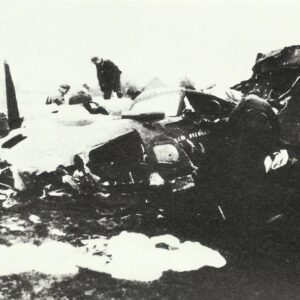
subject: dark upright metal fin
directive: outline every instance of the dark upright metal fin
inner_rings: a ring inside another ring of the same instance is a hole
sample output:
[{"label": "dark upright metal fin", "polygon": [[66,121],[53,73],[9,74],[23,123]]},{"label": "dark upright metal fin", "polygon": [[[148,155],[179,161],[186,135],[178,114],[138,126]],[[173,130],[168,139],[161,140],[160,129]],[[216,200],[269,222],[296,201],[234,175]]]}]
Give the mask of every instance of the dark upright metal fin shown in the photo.
[{"label": "dark upright metal fin", "polygon": [[16,96],[15,89],[11,75],[9,66],[6,61],[4,63],[5,77],[6,87],[7,105],[8,121],[10,129],[15,129],[20,127],[22,123],[23,119],[19,117],[19,113],[18,106]]}]

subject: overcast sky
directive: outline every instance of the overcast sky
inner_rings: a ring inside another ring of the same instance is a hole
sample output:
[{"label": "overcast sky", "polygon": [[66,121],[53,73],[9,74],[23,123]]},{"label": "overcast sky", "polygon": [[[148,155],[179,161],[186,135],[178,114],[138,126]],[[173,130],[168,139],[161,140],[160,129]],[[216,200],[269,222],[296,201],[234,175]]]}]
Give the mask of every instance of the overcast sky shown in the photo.
[{"label": "overcast sky", "polygon": [[13,78],[18,90],[37,91],[48,92],[62,83],[68,83],[74,86],[80,86],[84,81],[92,85],[97,84],[95,67],[90,63],[90,58],[95,55],[114,60],[123,72],[123,78],[129,78],[142,84],[154,76],[159,77],[168,84],[176,84],[180,77],[188,76],[201,87],[212,83],[233,84],[249,77],[257,52],[263,52],[294,44],[300,44],[300,1],[253,0],[195,1],[141,1],[51,0],[28,0],[24,1],[14,0],[0,0],[0,61],[6,59],[10,64]]}]

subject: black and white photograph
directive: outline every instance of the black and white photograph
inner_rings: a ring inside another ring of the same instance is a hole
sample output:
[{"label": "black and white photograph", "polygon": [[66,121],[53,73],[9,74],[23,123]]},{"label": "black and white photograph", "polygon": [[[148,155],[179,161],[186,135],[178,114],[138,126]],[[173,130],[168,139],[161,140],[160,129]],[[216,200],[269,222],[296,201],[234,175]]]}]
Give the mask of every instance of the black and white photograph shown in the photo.
[{"label": "black and white photograph", "polygon": [[31,300],[89,300],[193,299],[214,300],[300,300],[300,2],[295,0],[17,0],[0,0],[0,299]]}]

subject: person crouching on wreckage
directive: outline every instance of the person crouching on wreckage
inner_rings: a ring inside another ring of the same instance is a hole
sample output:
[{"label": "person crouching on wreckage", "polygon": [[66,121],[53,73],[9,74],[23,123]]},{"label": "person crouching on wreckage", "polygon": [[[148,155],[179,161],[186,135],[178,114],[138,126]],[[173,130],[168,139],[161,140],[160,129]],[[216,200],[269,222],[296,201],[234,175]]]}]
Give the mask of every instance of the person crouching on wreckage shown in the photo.
[{"label": "person crouching on wreckage", "polygon": [[91,62],[95,64],[97,71],[97,76],[100,88],[104,95],[104,99],[110,99],[113,91],[117,93],[118,98],[122,98],[123,97],[123,93],[121,91],[121,86],[120,79],[122,71],[119,70],[118,66],[115,65],[112,61],[108,60],[99,59],[98,57],[92,57]]},{"label": "person crouching on wreckage", "polygon": [[46,105],[52,104],[54,103],[58,105],[58,106],[64,104],[65,100],[65,95],[69,92],[70,88],[70,86],[66,84],[64,84],[60,86],[58,90],[58,95],[52,96],[47,97],[46,101]]},{"label": "person crouching on wreckage", "polygon": [[83,84],[83,90],[80,90],[73,94],[69,97],[69,105],[76,105],[80,104],[81,105],[91,114],[101,114],[108,115],[109,113],[102,107],[96,102],[94,102],[90,93],[90,88],[87,84]]}]

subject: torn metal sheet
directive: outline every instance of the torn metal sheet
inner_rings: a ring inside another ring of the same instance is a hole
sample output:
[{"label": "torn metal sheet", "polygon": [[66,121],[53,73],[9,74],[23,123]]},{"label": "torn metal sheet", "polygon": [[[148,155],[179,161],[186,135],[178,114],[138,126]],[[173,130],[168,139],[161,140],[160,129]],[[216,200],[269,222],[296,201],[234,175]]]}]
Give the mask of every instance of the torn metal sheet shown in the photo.
[{"label": "torn metal sheet", "polygon": [[266,54],[258,53],[255,64],[253,67],[253,73],[251,78],[233,86],[233,89],[243,92],[244,94],[255,93],[261,97],[268,99],[275,99],[279,97],[289,89],[300,74],[300,45],[296,45],[294,46],[286,47],[282,49],[272,51]]}]

